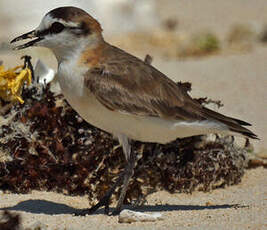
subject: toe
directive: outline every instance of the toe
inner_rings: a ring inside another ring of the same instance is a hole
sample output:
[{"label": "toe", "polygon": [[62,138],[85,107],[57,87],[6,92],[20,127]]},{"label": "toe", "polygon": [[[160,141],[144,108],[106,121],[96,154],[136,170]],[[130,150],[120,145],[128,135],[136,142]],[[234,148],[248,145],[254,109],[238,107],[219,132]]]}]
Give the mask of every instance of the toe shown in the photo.
[{"label": "toe", "polygon": [[74,213],[75,216],[84,216],[88,214],[90,214],[90,209],[84,209],[80,210]]}]

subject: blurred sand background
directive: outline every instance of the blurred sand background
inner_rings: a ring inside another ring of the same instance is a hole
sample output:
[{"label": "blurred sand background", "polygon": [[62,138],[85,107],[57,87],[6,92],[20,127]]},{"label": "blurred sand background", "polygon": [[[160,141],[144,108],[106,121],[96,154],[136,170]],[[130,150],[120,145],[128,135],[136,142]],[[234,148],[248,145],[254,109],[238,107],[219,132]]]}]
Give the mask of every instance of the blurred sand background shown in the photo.
[{"label": "blurred sand background", "polygon": [[[57,66],[55,58],[47,49],[33,48],[18,52],[10,50],[9,42],[12,38],[36,28],[44,14],[55,7],[67,5],[72,5],[80,7],[86,10],[101,22],[106,40],[143,59],[147,53],[153,56],[152,64],[168,76],[177,81],[188,81],[193,84],[192,95],[199,97],[207,97],[222,101],[224,105],[219,111],[225,114],[244,120],[253,124],[251,129],[260,136],[261,141],[252,141],[256,153],[266,156],[267,148],[267,43],[260,40],[265,30],[267,34],[267,0],[200,0],[196,1],[188,0],[108,0],[52,1],[30,0],[0,0],[0,58],[9,68],[20,62],[19,58],[24,54],[32,55],[35,62],[39,57],[55,70]],[[178,194],[174,195],[158,193],[153,194],[153,199],[149,201],[149,205],[153,205],[158,202],[169,203],[178,207],[173,210],[169,210],[165,220],[154,225],[120,225],[119,229],[174,229],[250,229],[267,229],[266,222],[266,182],[264,178],[265,169],[257,169],[246,176],[243,184],[222,190],[214,191],[210,194],[197,193],[193,196]],[[192,36],[203,31],[212,33],[219,41],[220,50],[208,55],[183,55],[183,48],[189,47]],[[106,222],[109,229],[118,229],[114,218],[106,218],[102,215],[97,215],[78,219],[78,223],[87,224],[96,229]],[[217,205],[226,204],[237,204],[251,205],[248,209],[218,208],[211,209],[187,208],[183,209],[180,205],[189,204],[193,200],[194,205],[205,205],[206,200]],[[14,206],[20,201],[32,199],[48,199],[52,194],[33,193],[33,195],[4,197],[13,203],[1,199],[0,207]],[[57,222],[57,217],[49,213],[37,214],[33,211],[26,211],[22,208],[13,210],[22,210],[25,220],[39,220],[44,215],[47,219],[44,223]],[[235,28],[241,28],[241,38],[237,38],[234,43],[228,42]],[[64,213],[53,213],[62,215],[60,220],[73,229],[79,229],[67,224],[73,217]],[[78,199],[69,203],[72,207]],[[246,194],[238,197],[239,193]],[[53,198],[55,203],[58,198]]]}]

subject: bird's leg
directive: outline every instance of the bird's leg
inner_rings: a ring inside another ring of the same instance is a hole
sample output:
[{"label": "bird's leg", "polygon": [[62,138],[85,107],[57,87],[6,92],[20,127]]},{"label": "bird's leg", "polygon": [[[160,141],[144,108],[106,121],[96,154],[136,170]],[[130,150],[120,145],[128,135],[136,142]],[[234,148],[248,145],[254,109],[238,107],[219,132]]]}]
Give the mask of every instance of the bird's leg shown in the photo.
[{"label": "bird's leg", "polygon": [[131,151],[130,156],[127,162],[127,163],[123,176],[124,176],[123,180],[123,184],[122,189],[120,193],[119,199],[116,207],[112,214],[112,215],[116,215],[120,213],[127,190],[130,180],[134,173],[134,169],[136,160],[136,155],[134,151]]},{"label": "bird's leg", "polygon": [[128,185],[131,177],[132,177],[134,170],[136,158],[136,154],[132,151],[127,137],[123,135],[118,135],[118,138],[123,150],[126,160],[127,164],[124,170],[113,185],[107,192],[104,196],[97,204],[92,207],[88,209],[85,209],[76,213],[76,215],[82,215],[91,214],[98,210],[100,207],[105,206],[105,214],[109,214],[109,202],[112,195],[117,187],[121,185],[122,181],[123,182],[123,186],[120,195],[118,203],[115,210],[112,214],[114,215],[118,214],[121,210],[122,205],[125,197]]},{"label": "bird's leg", "polygon": [[119,214],[121,210],[123,203],[127,190],[130,180],[134,173],[134,169],[136,160],[136,155],[134,151],[131,151],[131,147],[129,143],[129,141],[127,137],[123,135],[119,135],[121,136],[118,136],[119,141],[121,144],[123,148],[123,150],[127,163],[123,173],[123,184],[122,189],[120,193],[119,199],[116,207],[112,214],[115,215]]},{"label": "bird's leg", "polygon": [[124,178],[124,173],[125,172],[121,173],[119,177],[113,185],[107,192],[101,200],[95,205],[89,209],[87,213],[89,213],[91,214],[95,212],[99,208],[103,206],[105,206],[105,214],[109,214],[109,202],[112,195],[117,187],[122,183],[122,179]]},{"label": "bird's leg", "polygon": [[100,207],[105,206],[105,214],[109,215],[109,202],[112,195],[117,187],[122,183],[122,179],[124,178],[124,173],[126,172],[122,172],[119,176],[115,183],[113,185],[106,193],[97,204],[88,209],[83,209],[82,211],[78,211],[78,212],[74,214],[79,216],[79,215],[83,216],[87,214],[92,214],[100,208]]}]

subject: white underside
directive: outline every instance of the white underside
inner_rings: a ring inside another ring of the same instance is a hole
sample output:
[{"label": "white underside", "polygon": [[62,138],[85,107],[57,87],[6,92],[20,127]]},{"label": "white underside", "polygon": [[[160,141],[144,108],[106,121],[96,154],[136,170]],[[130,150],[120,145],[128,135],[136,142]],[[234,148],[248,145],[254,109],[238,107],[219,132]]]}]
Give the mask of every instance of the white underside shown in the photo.
[{"label": "white underside", "polygon": [[166,143],[179,138],[221,131],[226,128],[221,125],[212,121],[208,122],[186,122],[174,120],[169,120],[153,117],[148,117],[125,114],[123,113],[110,111],[97,101],[93,95],[87,92],[86,97],[78,98],[69,97],[69,94],[65,94],[67,99],[72,107],[89,123],[99,128],[115,135],[123,134],[132,139],[147,142],[151,142]]}]

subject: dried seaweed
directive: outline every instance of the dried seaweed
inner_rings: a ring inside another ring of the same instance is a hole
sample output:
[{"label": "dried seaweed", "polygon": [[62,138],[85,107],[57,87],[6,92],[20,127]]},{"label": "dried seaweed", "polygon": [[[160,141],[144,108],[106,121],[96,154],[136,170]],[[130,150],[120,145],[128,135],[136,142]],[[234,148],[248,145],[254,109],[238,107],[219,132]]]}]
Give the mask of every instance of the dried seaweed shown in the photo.
[{"label": "dried seaweed", "polygon": [[[55,191],[71,195],[81,195],[88,194],[90,203],[100,198],[115,180],[124,167],[125,162],[121,148],[115,148],[119,144],[111,135],[92,126],[83,120],[67,103],[61,96],[55,96],[50,90],[49,85],[44,89],[39,86],[33,85],[23,91],[24,104],[18,104],[14,106],[3,115],[7,122],[0,128],[0,151],[10,153],[12,161],[0,162],[0,189],[18,193],[27,193],[34,189],[38,190]],[[136,141],[132,143],[133,148],[138,154],[138,162],[126,196],[125,202],[142,202],[141,198],[153,191],[164,189],[170,192],[191,192],[195,190],[208,191],[215,188],[239,183],[244,173],[244,167],[247,162],[246,151],[235,146],[231,138],[217,138],[213,141],[208,141],[202,136],[179,139],[166,145],[143,143]],[[189,90],[190,86],[186,83],[185,90]],[[119,191],[116,192],[114,197],[118,197]]]},{"label": "dried seaweed", "polygon": [[4,211],[0,217],[0,229],[3,230],[19,230],[21,229],[20,225],[21,221],[21,218],[19,214],[12,214],[12,213],[8,211]]}]

